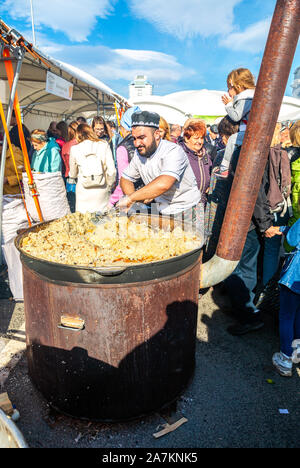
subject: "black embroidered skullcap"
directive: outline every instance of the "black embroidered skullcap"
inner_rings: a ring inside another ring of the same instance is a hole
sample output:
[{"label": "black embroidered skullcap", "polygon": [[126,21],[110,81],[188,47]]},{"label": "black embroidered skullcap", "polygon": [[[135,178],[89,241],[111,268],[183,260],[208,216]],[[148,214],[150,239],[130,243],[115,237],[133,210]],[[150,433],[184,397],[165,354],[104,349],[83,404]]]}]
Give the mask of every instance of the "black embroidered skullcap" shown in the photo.
[{"label": "black embroidered skullcap", "polygon": [[153,127],[159,129],[160,115],[154,112],[142,111],[138,111],[132,114],[132,127],[137,126],[142,126]]}]

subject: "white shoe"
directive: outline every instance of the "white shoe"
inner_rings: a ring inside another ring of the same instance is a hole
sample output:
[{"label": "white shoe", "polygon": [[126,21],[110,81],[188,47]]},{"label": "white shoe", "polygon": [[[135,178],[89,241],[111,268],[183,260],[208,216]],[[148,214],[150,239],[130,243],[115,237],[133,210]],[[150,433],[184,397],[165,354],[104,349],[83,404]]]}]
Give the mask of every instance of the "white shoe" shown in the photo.
[{"label": "white shoe", "polygon": [[292,359],[280,351],[280,352],[275,353],[272,358],[273,365],[275,366],[280,375],[285,376],[292,376],[292,368],[293,362],[292,364]]},{"label": "white shoe", "polygon": [[292,347],[294,350],[292,356],[292,362],[296,364],[300,363],[300,339],[295,339],[292,343]]}]

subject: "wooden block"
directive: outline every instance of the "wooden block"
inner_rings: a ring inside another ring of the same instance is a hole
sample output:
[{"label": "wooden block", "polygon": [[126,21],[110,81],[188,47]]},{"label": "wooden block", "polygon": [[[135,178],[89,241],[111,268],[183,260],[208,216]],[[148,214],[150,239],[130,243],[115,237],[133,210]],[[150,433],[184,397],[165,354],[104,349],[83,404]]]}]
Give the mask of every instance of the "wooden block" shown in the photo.
[{"label": "wooden block", "polygon": [[7,393],[6,392],[0,394],[0,408],[8,415],[12,415],[13,411],[13,407],[11,401],[10,401]]},{"label": "wooden block", "polygon": [[83,329],[84,327],[84,320],[79,317],[63,315],[62,317],[61,315],[61,324],[62,326],[76,329]]}]

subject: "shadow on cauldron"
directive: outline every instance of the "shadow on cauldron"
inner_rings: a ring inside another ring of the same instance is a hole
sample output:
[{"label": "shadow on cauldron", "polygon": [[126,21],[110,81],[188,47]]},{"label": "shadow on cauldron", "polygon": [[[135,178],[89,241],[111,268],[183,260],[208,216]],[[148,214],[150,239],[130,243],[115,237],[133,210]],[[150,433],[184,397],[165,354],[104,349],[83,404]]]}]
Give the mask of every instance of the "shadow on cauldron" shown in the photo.
[{"label": "shadow on cauldron", "polygon": [[123,359],[117,368],[97,359],[89,357],[86,349],[75,347],[70,351],[42,345],[36,342],[31,343],[28,348],[28,359],[29,373],[36,386],[52,407],[70,416],[98,421],[110,422],[125,421],[138,418],[156,411],[168,406],[178,398],[186,388],[193,375],[195,364],[196,329],[198,307],[193,301],[175,302],[167,306],[166,313],[168,318],[163,328],[149,340],[138,346]]}]

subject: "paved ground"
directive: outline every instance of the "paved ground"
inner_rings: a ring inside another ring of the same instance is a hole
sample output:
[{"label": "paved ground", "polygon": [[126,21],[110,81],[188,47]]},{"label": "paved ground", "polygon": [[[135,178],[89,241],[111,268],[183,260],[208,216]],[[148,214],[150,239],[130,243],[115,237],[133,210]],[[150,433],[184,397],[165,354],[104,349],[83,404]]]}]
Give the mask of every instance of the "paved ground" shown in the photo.
[{"label": "paved ground", "polygon": [[[32,384],[28,375],[26,357],[24,353],[25,343],[23,304],[0,300],[0,392],[6,391],[21,415],[17,424],[30,448],[74,447],[81,448],[134,448],[139,447],[161,449],[165,448],[268,447],[273,448],[300,447],[299,421],[300,417],[300,367],[296,368],[291,379],[283,378],[274,371],[271,362],[272,353],[278,350],[278,337],[276,313],[264,313],[265,327],[259,331],[237,338],[228,334],[226,328],[233,320],[224,311],[224,298],[220,297],[211,289],[202,298],[199,304],[195,375],[189,387],[178,402],[177,413],[186,417],[188,421],[175,431],[157,439],[152,436],[166,423],[161,414],[155,414],[137,421],[124,424],[104,424],[79,421],[53,412]],[[288,410],[288,414],[280,414],[281,409]]]}]

